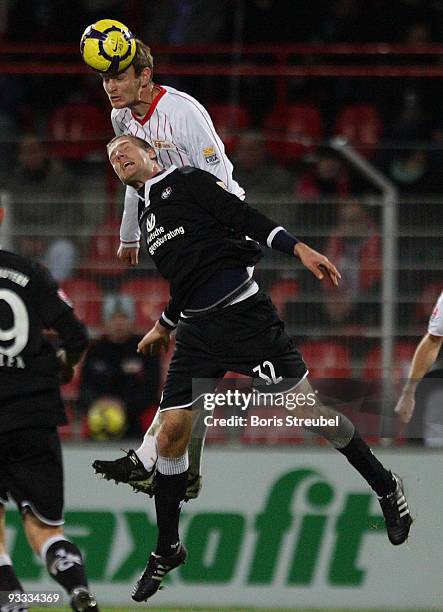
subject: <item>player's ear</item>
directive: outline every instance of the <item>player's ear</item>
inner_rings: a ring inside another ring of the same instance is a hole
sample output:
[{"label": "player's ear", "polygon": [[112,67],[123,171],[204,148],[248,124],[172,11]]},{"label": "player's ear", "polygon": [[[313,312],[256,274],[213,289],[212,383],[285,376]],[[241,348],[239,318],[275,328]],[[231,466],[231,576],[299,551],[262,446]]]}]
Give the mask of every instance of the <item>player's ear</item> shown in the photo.
[{"label": "player's ear", "polygon": [[141,83],[142,87],[146,87],[149,83],[151,81],[152,73],[151,69],[149,67],[145,67],[142,71],[140,77],[141,75]]}]

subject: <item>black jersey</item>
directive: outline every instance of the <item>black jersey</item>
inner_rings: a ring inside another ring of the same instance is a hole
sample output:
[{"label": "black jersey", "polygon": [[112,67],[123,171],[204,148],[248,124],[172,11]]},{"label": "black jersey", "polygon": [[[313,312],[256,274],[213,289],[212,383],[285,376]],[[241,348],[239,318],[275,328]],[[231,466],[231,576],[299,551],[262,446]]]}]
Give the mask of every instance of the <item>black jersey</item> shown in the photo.
[{"label": "black jersey", "polygon": [[[255,265],[262,256],[261,248],[255,241],[271,247],[277,234],[286,235],[280,250],[290,252],[297,240],[287,234],[283,228],[229,192],[224,184],[215,176],[202,170],[189,167],[178,168],[173,167],[147,181],[138,194],[143,200],[139,208],[139,220],[143,243],[161,275],[170,282],[171,301],[166,311],[168,319],[176,322],[181,311],[185,310],[194,294],[219,270],[234,269]],[[255,240],[247,240],[247,235]]]},{"label": "black jersey", "polygon": [[65,419],[59,390],[58,373],[59,365],[55,349],[42,333],[44,329],[54,328],[58,333],[61,347],[69,353],[82,352],[87,347],[87,332],[82,323],[74,316],[72,307],[63,296],[54,280],[42,266],[18,255],[0,250],[0,432],[36,425],[49,426],[63,423]]}]

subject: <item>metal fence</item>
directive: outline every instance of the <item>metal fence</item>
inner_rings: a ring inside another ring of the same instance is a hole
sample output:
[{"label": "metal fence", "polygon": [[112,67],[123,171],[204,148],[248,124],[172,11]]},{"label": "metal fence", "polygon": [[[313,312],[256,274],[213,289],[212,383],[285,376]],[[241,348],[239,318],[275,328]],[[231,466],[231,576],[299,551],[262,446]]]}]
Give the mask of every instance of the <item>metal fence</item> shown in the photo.
[{"label": "metal fence", "polygon": [[[359,192],[342,197],[321,195],[307,200],[296,196],[253,195],[253,204],[310,245],[328,255],[341,271],[343,279],[338,289],[319,282],[294,259],[268,250],[256,270],[256,277],[261,287],[270,294],[289,331],[296,339],[315,378],[343,378],[382,379],[386,381],[385,393],[392,397],[392,384],[405,377],[418,338],[425,332],[427,320],[442,285],[441,269],[443,234],[441,195],[404,197],[374,166],[341,141],[335,140],[329,146],[348,168],[364,178],[366,184]],[[144,333],[161,312],[168,297],[167,285],[161,281],[148,257],[142,255],[139,267],[130,271],[121,266],[116,256],[124,190],[117,188],[110,192],[108,171],[101,161],[72,167],[64,178],[63,190],[50,192],[19,183],[0,195],[8,211],[2,234],[2,246],[43,261],[71,298],[79,315],[87,324],[93,338],[103,334],[103,302],[108,294],[127,294],[135,304],[134,332]],[[76,400],[79,378],[76,385],[66,392],[67,399]]]}]

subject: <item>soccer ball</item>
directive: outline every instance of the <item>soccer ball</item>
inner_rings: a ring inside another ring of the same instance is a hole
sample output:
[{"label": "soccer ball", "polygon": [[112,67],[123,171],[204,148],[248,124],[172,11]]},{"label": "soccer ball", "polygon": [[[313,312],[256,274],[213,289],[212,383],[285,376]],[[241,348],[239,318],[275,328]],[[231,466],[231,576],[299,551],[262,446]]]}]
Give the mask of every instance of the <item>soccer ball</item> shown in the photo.
[{"label": "soccer ball", "polygon": [[87,423],[90,437],[96,440],[103,440],[118,439],[122,438],[126,431],[127,427],[126,413],[122,403],[114,398],[102,398],[93,403],[88,412],[87,419]]},{"label": "soccer ball", "polygon": [[136,50],[136,44],[135,37],[125,25],[118,21],[110,19],[103,19],[87,27],[82,35],[80,43],[80,52],[85,63],[93,69],[102,73],[109,73],[113,74],[121,72],[128,68],[134,58]]}]

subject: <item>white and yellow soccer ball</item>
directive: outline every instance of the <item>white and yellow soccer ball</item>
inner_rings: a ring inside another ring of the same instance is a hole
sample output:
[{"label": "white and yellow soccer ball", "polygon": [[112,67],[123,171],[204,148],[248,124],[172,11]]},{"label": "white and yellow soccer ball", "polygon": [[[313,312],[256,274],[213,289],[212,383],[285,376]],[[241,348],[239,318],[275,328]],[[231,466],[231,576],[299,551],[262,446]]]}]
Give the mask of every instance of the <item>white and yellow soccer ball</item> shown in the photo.
[{"label": "white and yellow soccer ball", "polygon": [[134,36],[128,28],[121,22],[111,19],[103,19],[87,27],[82,35],[80,43],[80,52],[85,63],[93,69],[102,73],[116,74],[125,70],[129,67],[136,53],[136,41]]},{"label": "white and yellow soccer ball", "polygon": [[95,401],[88,410],[87,419],[87,424],[90,438],[97,440],[104,440],[121,439],[124,435],[127,429],[127,423],[126,412],[122,402],[114,398],[109,397],[105,397]]}]

